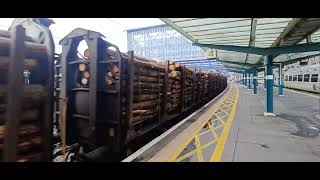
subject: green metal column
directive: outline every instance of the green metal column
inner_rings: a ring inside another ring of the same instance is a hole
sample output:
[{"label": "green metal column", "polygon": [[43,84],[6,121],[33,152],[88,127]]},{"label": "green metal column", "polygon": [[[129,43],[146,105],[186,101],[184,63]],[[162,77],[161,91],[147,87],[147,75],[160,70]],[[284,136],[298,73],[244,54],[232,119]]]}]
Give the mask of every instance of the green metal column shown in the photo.
[{"label": "green metal column", "polygon": [[245,83],[245,74],[243,72],[242,77],[242,84],[244,87]]},{"label": "green metal column", "polygon": [[265,67],[264,74],[264,90],[266,90],[266,69]]},{"label": "green metal column", "polygon": [[251,73],[249,73],[248,76],[248,89],[251,89]]},{"label": "green metal column", "polygon": [[265,98],[266,104],[266,112],[263,114],[266,116],[274,116],[273,109],[273,88],[274,80],[273,75],[272,60],[273,60],[271,55],[267,55],[269,56],[265,56],[265,62],[264,62],[266,66],[266,94]]},{"label": "green metal column", "polygon": [[280,62],[279,67],[279,73],[278,88],[278,94],[279,96],[283,96],[283,84],[282,79],[283,81],[282,76],[282,65]]},{"label": "green metal column", "polygon": [[245,73],[245,86],[247,86],[247,73]]},{"label": "green metal column", "polygon": [[253,86],[254,94],[257,94],[257,74],[256,67],[254,67],[253,70]]}]

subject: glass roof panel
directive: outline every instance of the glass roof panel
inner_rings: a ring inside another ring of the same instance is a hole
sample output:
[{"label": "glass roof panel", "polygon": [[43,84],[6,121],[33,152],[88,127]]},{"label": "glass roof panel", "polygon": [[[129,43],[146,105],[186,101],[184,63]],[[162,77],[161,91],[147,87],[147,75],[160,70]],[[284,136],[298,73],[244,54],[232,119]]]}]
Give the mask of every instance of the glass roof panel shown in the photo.
[{"label": "glass roof panel", "polygon": [[224,43],[239,43],[239,42],[243,43],[247,43],[248,46],[249,42],[249,39],[247,38],[243,39],[244,38],[240,39],[205,39],[197,41],[199,42],[204,42],[213,44]]},{"label": "glass roof panel", "polygon": [[248,30],[250,34],[250,30],[251,28],[250,26],[246,26],[244,27],[236,27],[227,29],[223,29],[209,30],[210,29],[197,32],[186,32],[189,34],[193,36],[198,35],[209,35],[209,34],[213,35],[218,34],[233,33],[234,35],[240,32],[248,32]]},{"label": "glass roof panel", "polygon": [[251,20],[246,20],[244,21],[240,21],[230,22],[214,24],[210,24],[202,26],[195,26],[184,28],[182,26],[182,30],[183,30],[188,33],[189,32],[194,32],[201,31],[212,30],[227,29],[231,28],[244,27],[249,26],[249,28],[251,24]]},{"label": "glass roof panel", "polygon": [[248,56],[247,63],[252,64],[256,64],[261,56],[262,55],[249,54]]},{"label": "glass roof panel", "polygon": [[225,62],[221,62],[225,67],[229,68],[244,69],[250,69],[250,67],[236,64],[229,63]]},{"label": "glass roof panel", "polygon": [[205,38],[197,39],[198,40],[210,40],[214,41],[223,40],[227,41],[230,40],[238,40],[242,39],[244,40],[248,40],[249,36],[250,35],[245,35],[247,36],[239,36],[235,37],[231,36],[232,37],[228,36],[214,37],[209,38]]},{"label": "glass roof panel", "polygon": [[189,21],[179,22],[178,22],[175,24],[182,28],[185,28],[191,26],[201,26],[211,24],[219,24],[231,22],[242,21],[247,21],[252,19],[250,18],[203,18],[199,19]]},{"label": "glass roof panel", "polygon": [[286,23],[290,22],[293,18],[258,18],[258,23],[257,23],[258,25],[263,24],[267,24],[282,23]]},{"label": "glass roof panel", "polygon": [[317,31],[311,35],[311,41],[314,42],[320,42],[320,30]]},{"label": "glass roof panel", "polygon": [[206,35],[194,35],[193,37],[196,39],[200,39],[213,38],[217,38],[232,37],[246,36],[250,36],[250,31],[242,31],[244,32],[239,32],[223,33],[208,34]]},{"label": "glass roof panel", "polygon": [[170,18],[171,21],[176,23],[180,22],[194,20],[199,19],[201,18]]},{"label": "glass roof panel", "polygon": [[[224,43],[215,43],[218,45],[228,45],[243,46],[248,46],[248,42],[226,42]],[[220,51],[219,49],[218,51]]]},{"label": "glass roof panel", "polygon": [[[270,47],[276,40],[279,36],[284,30],[292,19],[293,18],[260,18],[262,19],[258,19],[257,23],[255,41],[256,42],[255,45],[257,47]],[[263,42],[265,44],[259,46],[259,42]]]},{"label": "glass roof panel", "polygon": [[244,53],[237,52],[233,52],[220,50],[217,52],[217,56],[220,60],[227,61],[231,61],[244,63],[246,58],[246,54]]},{"label": "glass roof panel", "polygon": [[273,60],[276,62],[284,62],[288,60],[292,60],[294,59],[301,58],[314,55],[319,54],[319,51],[312,51],[314,52],[309,52],[297,53],[283,54],[278,56]]}]

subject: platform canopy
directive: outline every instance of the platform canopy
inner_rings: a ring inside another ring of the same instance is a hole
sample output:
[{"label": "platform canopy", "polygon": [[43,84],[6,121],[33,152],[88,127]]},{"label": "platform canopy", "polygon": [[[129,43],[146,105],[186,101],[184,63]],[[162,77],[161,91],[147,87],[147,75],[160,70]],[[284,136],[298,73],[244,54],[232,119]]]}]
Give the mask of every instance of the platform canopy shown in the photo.
[{"label": "platform canopy", "polygon": [[[274,57],[273,62],[291,63],[295,62],[303,57],[319,54],[320,40],[320,18],[161,18],[161,20],[190,40],[197,46],[199,46],[206,50],[214,49],[216,52],[216,57],[224,66],[241,70],[251,69],[252,65],[263,65],[263,53],[268,52],[264,49],[272,47],[282,47],[281,50],[277,49],[270,49],[270,52],[278,52]],[[308,46],[308,52],[302,52]],[[313,47],[309,47],[308,44],[314,44]],[[300,43],[300,46],[292,46]]]}]

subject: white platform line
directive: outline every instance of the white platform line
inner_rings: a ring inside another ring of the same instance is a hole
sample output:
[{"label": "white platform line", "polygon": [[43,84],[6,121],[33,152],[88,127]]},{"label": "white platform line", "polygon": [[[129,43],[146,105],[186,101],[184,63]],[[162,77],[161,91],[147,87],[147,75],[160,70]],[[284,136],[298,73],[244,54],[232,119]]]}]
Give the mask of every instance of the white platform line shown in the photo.
[{"label": "white platform line", "polygon": [[318,95],[319,96],[311,94],[298,91],[285,88],[282,88],[287,91],[296,93],[304,95],[313,97],[320,98],[320,96]]},{"label": "white platform line", "polygon": [[157,143],[162,139],[164,138],[180,126],[187,121],[193,116],[199,112],[200,111],[207,107],[209,104],[213,102],[221,96],[225,94],[225,93],[230,87],[230,83],[227,88],[221,93],[216,97],[202,107],[197,110],[190,115],[186,118],[181,121],[171,128],[147,144],[131,155],[129,156],[121,162],[130,162],[135,159],[151,147]]}]

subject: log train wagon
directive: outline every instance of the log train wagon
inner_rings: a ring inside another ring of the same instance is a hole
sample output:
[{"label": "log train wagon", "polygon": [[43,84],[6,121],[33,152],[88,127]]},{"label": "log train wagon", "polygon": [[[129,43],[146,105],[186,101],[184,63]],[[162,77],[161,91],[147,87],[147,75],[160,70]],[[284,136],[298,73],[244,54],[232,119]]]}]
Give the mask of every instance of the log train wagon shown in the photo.
[{"label": "log train wagon", "polygon": [[[60,119],[60,123],[65,125],[66,134],[63,138],[68,146],[77,144],[77,161],[88,160],[107,160],[113,157],[119,158],[131,142],[163,124],[188,112],[211,100],[227,87],[227,78],[219,73],[208,73],[186,67],[170,61],[160,62],[136,56],[133,52],[121,53],[118,47],[102,39],[103,35],[97,32],[81,29],[76,29],[60,41],[63,47],[60,64],[57,65],[57,76],[62,80],[58,82],[56,93],[60,100],[56,103],[57,107],[56,117]],[[82,57],[77,56],[77,48],[81,40],[86,41],[88,48]]]},{"label": "log train wagon", "polygon": [[52,148],[51,141],[52,128],[53,82],[53,66],[52,59],[46,45],[34,42],[31,37],[25,35],[25,29],[21,26],[17,26],[11,32],[7,31],[0,31],[0,123],[0,161],[13,162],[38,161],[51,161]]}]

